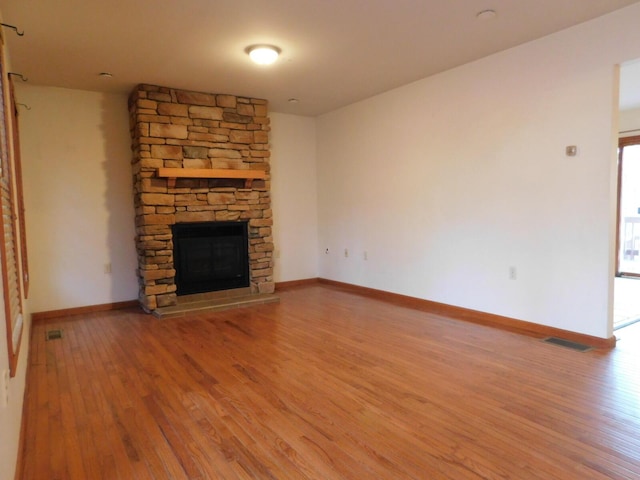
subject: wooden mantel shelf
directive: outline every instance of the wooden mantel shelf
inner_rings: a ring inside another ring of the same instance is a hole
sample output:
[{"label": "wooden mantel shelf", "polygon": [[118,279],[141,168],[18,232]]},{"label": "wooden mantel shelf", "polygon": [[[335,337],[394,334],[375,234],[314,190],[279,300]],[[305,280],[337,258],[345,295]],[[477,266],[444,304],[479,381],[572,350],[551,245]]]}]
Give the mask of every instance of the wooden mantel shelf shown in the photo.
[{"label": "wooden mantel shelf", "polygon": [[198,169],[176,168],[158,168],[157,173],[157,177],[168,179],[168,186],[174,189],[177,178],[217,179],[245,179],[245,188],[251,188],[252,181],[255,179],[266,179],[266,172],[261,170],[237,169]]}]

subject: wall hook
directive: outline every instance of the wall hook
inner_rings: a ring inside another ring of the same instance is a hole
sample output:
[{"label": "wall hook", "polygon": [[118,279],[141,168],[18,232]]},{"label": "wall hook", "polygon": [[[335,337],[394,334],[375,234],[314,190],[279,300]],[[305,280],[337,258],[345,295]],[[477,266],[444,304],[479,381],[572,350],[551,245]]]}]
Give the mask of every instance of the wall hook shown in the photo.
[{"label": "wall hook", "polygon": [[15,31],[16,34],[21,37],[22,36],[24,36],[24,31],[19,31],[17,27],[13,25],[2,23],[0,23],[1,26],[9,28]]},{"label": "wall hook", "polygon": [[20,78],[23,82],[27,82],[28,80],[28,78],[23,75],[19,73],[9,72],[8,75],[11,76],[16,76]]},{"label": "wall hook", "polygon": [[25,108],[27,110],[31,110],[31,107],[26,104],[22,103],[16,103],[17,106],[21,106]]}]

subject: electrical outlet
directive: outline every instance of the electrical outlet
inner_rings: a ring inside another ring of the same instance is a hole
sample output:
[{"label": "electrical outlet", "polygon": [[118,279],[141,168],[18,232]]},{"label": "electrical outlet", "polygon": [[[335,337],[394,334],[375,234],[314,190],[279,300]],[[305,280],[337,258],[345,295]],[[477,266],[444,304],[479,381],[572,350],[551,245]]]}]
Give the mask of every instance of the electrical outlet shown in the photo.
[{"label": "electrical outlet", "polygon": [[363,256],[364,260],[367,261],[368,259],[368,252],[366,251],[364,251]]},{"label": "electrical outlet", "polygon": [[329,253],[329,248],[326,248],[325,253],[326,254],[328,255]]},{"label": "electrical outlet", "polygon": [[0,407],[7,407],[9,402],[9,382],[10,374],[9,370],[4,370],[0,379]]},{"label": "electrical outlet", "polygon": [[112,270],[112,268],[111,263],[105,263],[104,266],[104,273],[106,274],[110,274]]},{"label": "electrical outlet", "polygon": [[509,279],[512,280],[516,280],[517,278],[517,268],[514,266],[510,266],[509,269]]}]

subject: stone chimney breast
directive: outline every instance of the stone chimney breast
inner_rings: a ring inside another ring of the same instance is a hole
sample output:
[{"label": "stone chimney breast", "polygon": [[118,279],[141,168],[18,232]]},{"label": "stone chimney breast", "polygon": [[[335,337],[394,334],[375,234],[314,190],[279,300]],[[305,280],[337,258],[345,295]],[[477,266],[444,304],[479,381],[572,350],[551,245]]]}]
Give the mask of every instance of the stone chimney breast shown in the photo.
[{"label": "stone chimney breast", "polygon": [[[229,95],[187,91],[143,84],[136,87],[129,97],[130,128],[133,154],[132,165],[136,222],[136,244],[138,259],[139,299],[141,306],[148,312],[177,304],[176,271],[172,227],[177,223],[214,222],[246,222],[248,228],[250,289],[257,294],[274,292],[272,216],[270,193],[270,165],[268,105],[266,100]],[[160,174],[160,170],[179,172],[168,179]]]}]

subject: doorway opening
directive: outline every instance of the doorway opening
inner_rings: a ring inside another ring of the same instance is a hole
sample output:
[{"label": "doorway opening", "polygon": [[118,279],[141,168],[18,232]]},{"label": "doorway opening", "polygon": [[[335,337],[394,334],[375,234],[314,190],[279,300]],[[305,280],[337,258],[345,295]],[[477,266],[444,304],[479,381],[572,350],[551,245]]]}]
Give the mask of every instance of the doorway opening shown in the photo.
[{"label": "doorway opening", "polygon": [[621,65],[620,71],[619,126],[618,157],[617,220],[616,241],[616,257],[614,287],[614,316],[613,328],[616,330],[640,321],[640,87],[640,59]]},{"label": "doorway opening", "polygon": [[617,241],[617,257],[616,276],[640,277],[640,135],[620,138],[619,142],[618,157],[618,218]]},{"label": "doorway opening", "polygon": [[618,161],[618,187],[616,277],[614,281],[614,331],[640,321],[640,135],[619,138]]}]

